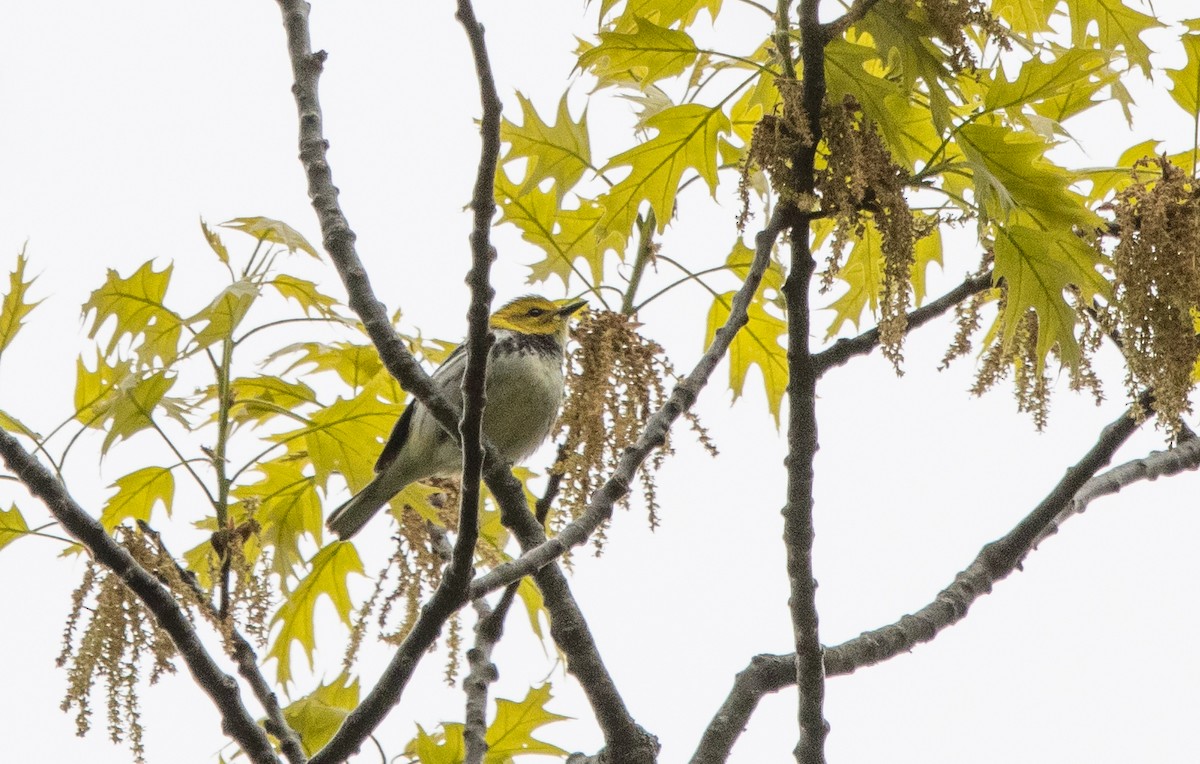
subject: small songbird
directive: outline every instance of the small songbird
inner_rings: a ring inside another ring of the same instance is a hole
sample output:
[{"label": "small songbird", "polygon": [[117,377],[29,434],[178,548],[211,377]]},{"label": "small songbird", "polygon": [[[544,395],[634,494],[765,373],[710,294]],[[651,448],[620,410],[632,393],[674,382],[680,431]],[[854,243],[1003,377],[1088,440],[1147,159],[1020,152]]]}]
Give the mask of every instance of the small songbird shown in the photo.
[{"label": "small songbird", "polygon": [[[489,354],[486,381],[486,402],[482,426],[484,434],[505,461],[517,463],[531,455],[545,440],[557,416],[564,392],[564,360],[569,318],[586,304],[583,300],[560,304],[539,296],[524,296],[507,303],[490,317],[489,325],[495,339]],[[409,404],[397,422],[375,465],[376,475],[366,487],[332,512],[325,524],[343,540],[357,533],[389,500],[409,484],[428,477],[452,475],[461,469],[461,447],[436,421],[424,405],[415,400]],[[448,402],[461,412],[462,400],[461,387],[466,365],[465,344],[456,349],[432,375],[434,385]]]}]

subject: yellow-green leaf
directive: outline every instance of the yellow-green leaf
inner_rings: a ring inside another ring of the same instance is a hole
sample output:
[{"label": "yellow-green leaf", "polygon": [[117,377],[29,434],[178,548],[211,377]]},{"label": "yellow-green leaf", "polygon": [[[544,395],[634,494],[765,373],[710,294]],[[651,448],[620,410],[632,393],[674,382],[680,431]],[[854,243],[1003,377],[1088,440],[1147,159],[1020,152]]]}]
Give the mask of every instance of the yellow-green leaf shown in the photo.
[{"label": "yellow-green leaf", "polygon": [[272,287],[283,297],[297,302],[307,315],[315,315],[328,318],[338,317],[333,308],[338,302],[334,297],[322,293],[314,282],[284,274],[278,274],[265,284]]},{"label": "yellow-green leaf", "polygon": [[25,435],[31,439],[39,442],[42,440],[42,436],[11,415],[0,409],[0,429]]},{"label": "yellow-green leaf", "polygon": [[455,723],[446,723],[442,725],[443,731],[437,734],[428,734],[421,726],[417,725],[418,735],[410,742],[405,751],[406,755],[415,756],[419,764],[462,764],[465,758],[464,725]]},{"label": "yellow-green leaf", "polygon": [[[664,27],[669,27],[681,22],[684,27],[690,26],[701,10],[708,10],[711,17],[715,22],[722,5],[722,0],[627,0],[620,19],[648,19]],[[604,18],[618,0],[602,0],[600,18]],[[625,27],[619,20],[616,25]]]},{"label": "yellow-green leaf", "polygon": [[[730,368],[730,387],[735,401],[743,393],[747,373],[752,365],[758,366],[762,375],[769,409],[778,427],[782,399],[787,387],[787,368],[786,347],[780,343],[780,338],[786,336],[787,328],[785,320],[767,312],[757,299],[749,305],[747,325],[738,332],[730,346],[729,354]],[[709,344],[717,331],[727,320],[734,293],[730,292],[715,298],[708,314],[705,343]]]},{"label": "yellow-green leaf", "polygon": [[169,265],[159,272],[154,271],[152,262],[148,261],[127,278],[123,278],[113,269],[108,270],[105,284],[93,292],[82,308],[85,319],[94,311],[89,338],[94,339],[110,318],[114,320],[113,330],[103,354],[109,356],[122,338],[128,337],[133,344],[143,365],[148,365],[157,359],[169,364],[177,355],[183,320],[164,304],[165,293],[169,284],[173,268]]},{"label": "yellow-green leaf", "polygon": [[270,436],[272,440],[289,443],[290,450],[302,443],[314,470],[317,486],[325,486],[332,472],[341,473],[353,491],[361,490],[374,476],[373,467],[381,449],[382,439],[387,436],[402,410],[397,407],[381,401],[373,388],[349,399],[339,398],[332,404],[313,413],[307,425],[298,429]]},{"label": "yellow-green leaf", "polygon": [[[1200,119],[1200,34],[1190,33],[1182,36],[1181,41],[1188,57],[1185,66],[1177,70],[1168,70],[1167,74],[1172,83],[1171,96],[1182,109],[1195,120]],[[1197,136],[1193,136],[1194,143]],[[1191,172],[1195,172],[1194,165]]]},{"label": "yellow-green leaf", "polygon": [[346,581],[351,574],[363,574],[363,564],[352,543],[337,541],[319,550],[310,564],[310,571],[286,600],[272,619],[272,625],[280,625],[266,659],[277,660],[277,678],[282,685],[292,681],[291,650],[294,642],[299,644],[311,667],[315,646],[314,623],[315,607],[320,597],[329,597],[341,622],[349,625],[352,605]]},{"label": "yellow-green leaf", "polygon": [[836,335],[847,321],[858,327],[863,310],[869,306],[873,314],[878,312],[880,294],[882,290],[884,265],[880,234],[871,219],[863,218],[863,235],[855,238],[851,251],[838,273],[838,279],[846,284],[847,290],[826,308],[834,311],[835,315],[826,333],[826,341]]},{"label": "yellow-green leaf", "polygon": [[349,713],[358,705],[360,690],[358,678],[351,681],[348,675],[343,674],[329,684],[320,684],[313,692],[281,709],[285,720],[299,735],[306,753],[310,756],[327,744]]},{"label": "yellow-green leaf", "polygon": [[[262,375],[253,377],[241,377],[230,381],[230,392],[231,398],[230,415],[234,422],[260,424],[272,418],[280,416],[299,416],[298,410],[317,403],[316,394],[310,387],[300,382],[291,382],[275,376]],[[209,392],[215,398],[216,390],[214,385]]]},{"label": "yellow-green leaf", "polygon": [[356,390],[360,389],[382,372],[383,367],[377,352],[372,345],[343,342],[329,343],[303,342],[285,346],[268,357],[266,363],[270,364],[288,356],[297,356],[284,372],[290,372],[302,366],[310,366],[306,373],[332,372],[338,375],[343,382]]},{"label": "yellow-green leaf", "polygon": [[1087,44],[1090,27],[1095,23],[1100,47],[1111,51],[1122,47],[1129,62],[1139,67],[1147,78],[1151,76],[1150,48],[1140,38],[1140,33],[1163,26],[1156,18],[1128,7],[1122,0],[1065,0],[1070,19],[1072,46],[1081,47]]},{"label": "yellow-green leaf", "polygon": [[542,726],[569,718],[546,711],[545,706],[551,697],[550,686],[546,684],[530,690],[521,702],[497,698],[495,720],[489,725],[485,738],[489,748],[484,758],[485,764],[508,764],[515,755],[536,754],[558,756],[565,755],[567,751],[532,736]]},{"label": "yellow-green leaf", "polygon": [[120,439],[127,439],[137,432],[152,426],[152,413],[175,382],[175,377],[165,372],[157,372],[141,377],[131,375],[124,378],[118,389],[118,394],[113,397],[105,418],[109,419],[109,428],[101,448],[102,455]]},{"label": "yellow-green leaf", "polygon": [[22,514],[14,504],[7,510],[0,509],[0,550],[17,539],[29,533],[29,528]]},{"label": "yellow-green leaf", "polygon": [[1034,33],[1049,31],[1050,27],[1048,23],[1051,13],[1057,4],[1057,0],[995,0],[991,6],[991,12],[998,17],[1008,22],[1010,27],[1016,34],[1029,36]]},{"label": "yellow-green leaf", "polygon": [[0,355],[10,345],[23,324],[23,320],[40,302],[29,302],[26,298],[29,287],[34,283],[36,277],[25,280],[26,259],[24,247],[17,257],[16,269],[9,274],[9,289],[0,302]]},{"label": "yellow-green leaf", "polygon": [[207,242],[222,263],[228,265],[229,261],[228,251],[223,242],[218,234],[208,227],[207,223],[201,217],[200,222],[201,228]]},{"label": "yellow-green leaf", "polygon": [[1057,344],[1063,362],[1072,365],[1078,362],[1080,353],[1074,334],[1075,314],[1063,295],[1067,285],[1079,287],[1086,305],[1095,295],[1108,296],[1110,285],[1096,269],[1100,259],[1095,251],[1070,231],[1045,231],[1023,225],[998,226],[995,241],[995,277],[1007,284],[1004,343],[1009,343],[1015,334],[1021,316],[1031,308],[1038,314],[1038,334],[1037,351],[1040,365],[1051,348]]},{"label": "yellow-green leaf", "polygon": [[235,218],[219,225],[223,227],[241,231],[250,235],[257,239],[282,245],[290,252],[303,251],[315,258],[319,258],[317,251],[299,232],[284,222],[260,216]]},{"label": "yellow-green leaf", "polygon": [[1101,224],[1099,218],[1085,206],[1083,197],[1067,188],[1075,176],[1043,158],[1049,146],[1044,139],[1029,132],[1017,132],[1002,126],[973,123],[960,127],[957,141],[972,171],[976,196],[981,208],[991,218],[1004,222],[1016,211],[1023,212],[1048,230],[1069,229],[1074,225],[1098,228]]},{"label": "yellow-green leaf", "polygon": [[319,545],[323,539],[322,506],[312,475],[305,475],[299,462],[285,458],[257,464],[255,468],[263,477],[258,482],[234,487],[232,494],[244,503],[255,508],[254,516],[260,525],[260,536],[263,546],[273,548],[272,570],[280,576],[281,584],[286,592],[297,566],[303,561],[299,546],[301,537],[306,535]]},{"label": "yellow-green leaf", "polygon": [[591,158],[586,109],[577,123],[571,120],[565,92],[560,101],[555,125],[548,124],[540,118],[530,100],[518,91],[516,95],[521,108],[523,117],[520,127],[504,118],[501,125],[501,139],[510,145],[502,161],[506,163],[522,158],[527,160],[525,177],[516,196],[521,196],[548,179],[553,179],[555,194],[560,203],[564,194],[575,186],[591,166]]},{"label": "yellow-green leaf", "polygon": [[205,325],[193,335],[191,342],[194,349],[203,349],[217,342],[233,340],[232,334],[241,322],[259,294],[259,287],[249,279],[242,278],[231,284],[220,292],[210,304],[187,320],[189,326],[200,323]]},{"label": "yellow-green leaf", "polygon": [[586,282],[596,284],[602,280],[604,256],[608,249],[623,251],[626,239],[613,232],[605,237],[600,235],[599,223],[605,210],[592,200],[580,199],[576,209],[560,209],[558,195],[552,191],[546,192],[535,186],[523,191],[505,177],[504,172],[497,172],[495,195],[503,217],[499,221],[514,224],[521,232],[522,238],[546,252],[546,258],[531,265],[530,282],[544,282],[557,275],[566,284],[574,272]]},{"label": "yellow-green leaf", "polygon": [[[1002,77],[991,84],[985,95],[984,108],[990,111],[1006,110],[1019,111],[1022,107],[1042,102],[1076,90],[1084,85],[1085,92],[1094,93],[1104,80],[1093,82],[1099,74],[1107,73],[1107,57],[1098,51],[1085,49],[1070,49],[1063,52],[1053,60],[1047,61],[1035,57],[1022,65],[1011,82]],[[1060,120],[1070,115],[1059,115]]]},{"label": "yellow-green leaf", "polygon": [[648,120],[647,127],[658,132],[656,136],[642,144],[615,156],[604,168],[605,172],[617,167],[630,166],[631,172],[598,200],[605,208],[599,227],[606,232],[615,231],[628,237],[642,201],[649,201],[656,214],[660,233],[673,216],[675,198],[683,173],[689,169],[695,170],[714,193],[717,185],[718,156],[717,138],[731,132],[730,120],[720,109],[696,104],[685,104],[667,109]]},{"label": "yellow-green leaf", "polygon": [[154,507],[161,502],[168,515],[171,515],[175,488],[174,476],[170,469],[162,467],[147,467],[135,471],[118,479],[108,487],[118,489],[107,501],[102,511],[100,521],[104,528],[110,532],[126,518],[149,522]]},{"label": "yellow-green leaf", "polygon": [[521,579],[518,585],[517,594],[520,598],[525,608],[530,624],[531,631],[540,639],[545,639],[542,627],[542,617],[544,616],[548,623],[549,613],[545,605],[541,592],[531,578],[527,576]]},{"label": "yellow-green leaf", "polygon": [[691,37],[684,32],[668,29],[643,18],[634,19],[634,32],[600,31],[598,44],[583,50],[579,57],[579,67],[592,72],[603,84],[633,84],[639,87],[644,87],[660,80],[682,74],[697,58],[699,51]]}]

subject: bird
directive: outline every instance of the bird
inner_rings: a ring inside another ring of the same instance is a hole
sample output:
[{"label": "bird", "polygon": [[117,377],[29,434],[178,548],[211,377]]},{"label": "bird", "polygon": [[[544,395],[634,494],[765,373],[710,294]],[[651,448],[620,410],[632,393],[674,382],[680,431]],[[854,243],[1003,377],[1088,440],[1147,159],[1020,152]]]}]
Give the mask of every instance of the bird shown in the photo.
[{"label": "bird", "polygon": [[[490,315],[489,328],[495,338],[489,352],[485,388],[486,402],[482,424],[483,434],[505,461],[517,464],[532,454],[547,437],[558,414],[564,391],[564,362],[570,317],[586,305],[586,301],[555,302],[537,295],[525,295],[509,302]],[[451,475],[461,470],[461,446],[438,423],[424,404],[414,399],[403,411],[378,457],[373,480],[329,515],[325,524],[342,540],[349,539],[362,529],[373,516],[410,483],[430,477]],[[435,388],[460,413],[466,357],[465,344],[455,349],[431,376]]]}]

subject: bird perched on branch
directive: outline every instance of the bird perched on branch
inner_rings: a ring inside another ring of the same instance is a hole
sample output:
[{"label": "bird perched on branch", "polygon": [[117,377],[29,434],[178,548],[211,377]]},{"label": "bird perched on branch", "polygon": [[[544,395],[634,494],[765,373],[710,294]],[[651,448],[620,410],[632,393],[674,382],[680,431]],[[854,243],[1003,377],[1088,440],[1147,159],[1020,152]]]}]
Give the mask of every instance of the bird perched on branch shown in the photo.
[{"label": "bird perched on branch", "polygon": [[[537,296],[524,296],[511,301],[493,313],[488,323],[495,339],[488,357],[483,433],[504,460],[515,463],[527,458],[545,440],[556,418],[563,397],[564,383],[563,368],[569,318],[586,304],[583,300],[562,304]],[[388,501],[411,482],[434,476],[454,474],[462,468],[461,446],[439,424],[423,404],[415,400],[409,404],[397,422],[375,465],[376,475],[366,487],[331,513],[325,524],[343,540],[356,534]],[[466,353],[464,344],[455,350],[432,375],[434,385],[449,403],[461,412]]]}]

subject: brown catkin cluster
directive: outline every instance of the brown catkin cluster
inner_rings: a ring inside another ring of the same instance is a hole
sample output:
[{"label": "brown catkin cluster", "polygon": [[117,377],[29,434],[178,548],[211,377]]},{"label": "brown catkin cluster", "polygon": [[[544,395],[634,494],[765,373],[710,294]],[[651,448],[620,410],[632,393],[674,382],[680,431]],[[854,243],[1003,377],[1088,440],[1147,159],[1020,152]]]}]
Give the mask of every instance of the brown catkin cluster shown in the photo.
[{"label": "brown catkin cluster", "polygon": [[[572,519],[583,513],[590,494],[616,466],[624,449],[634,444],[652,413],[662,406],[666,398],[664,378],[674,375],[658,344],[639,335],[636,322],[624,314],[605,311],[593,311],[584,316],[571,331],[576,346],[569,355],[565,404],[554,431],[555,438],[564,433],[561,450],[563,455],[552,471],[562,476],[560,505]],[[656,451],[640,473],[642,495],[647,506],[651,527],[658,525],[657,504],[653,475],[671,449],[668,441]],[[716,453],[706,433],[689,412],[688,417],[705,447]],[[557,523],[565,522],[561,515],[555,518]]]},{"label": "brown catkin cluster", "polygon": [[1119,239],[1111,257],[1115,283],[1114,315],[1127,363],[1127,383],[1131,396],[1137,396],[1140,387],[1154,389],[1154,409],[1172,437],[1180,431],[1180,417],[1191,410],[1189,399],[1194,380],[1198,347],[1197,326],[1200,321],[1200,201],[1196,181],[1164,157],[1139,161],[1133,172],[1149,166],[1158,170],[1154,178],[1137,180],[1118,194],[1112,205]]},{"label": "brown catkin cluster", "polygon": [[818,171],[817,183],[822,209],[835,223],[833,242],[822,278],[822,287],[828,289],[838,271],[845,246],[850,240],[865,234],[864,214],[869,214],[879,232],[884,263],[879,325],[882,351],[898,370],[902,359],[901,348],[907,325],[906,313],[911,299],[911,273],[914,261],[915,221],[904,194],[908,175],[893,159],[876,127],[864,114],[855,100],[848,95],[841,103],[828,105],[821,122],[828,151],[825,167]]},{"label": "brown catkin cluster", "polygon": [[[782,199],[796,201],[800,193],[795,164],[803,149],[813,146],[814,138],[802,105],[801,82],[780,77],[775,80],[782,100],[782,113],[764,115],[755,127],[747,155],[747,165],[743,173],[743,184],[748,183],[750,164],[756,165],[766,171],[774,187]],[[748,194],[742,200],[748,205]]]},{"label": "brown catkin cluster", "polygon": [[1011,48],[1008,31],[990,12],[986,3],[981,0],[906,0],[909,7],[922,9],[941,42],[948,48],[951,66],[956,73],[975,69],[977,64],[975,51],[970,44],[968,30],[973,28],[981,31],[986,38],[992,38],[1004,51]]},{"label": "brown catkin cluster", "polygon": [[[63,646],[56,664],[67,669],[68,688],[61,706],[64,712],[75,706],[77,733],[82,736],[90,729],[91,712],[90,695],[96,681],[103,678],[106,688],[107,726],[113,743],[127,741],[135,762],[143,764],[145,752],[137,688],[144,661],[150,660],[150,684],[155,683],[162,674],[176,671],[171,661],[175,653],[174,645],[153,617],[121,579],[89,559],[81,582],[72,595],[72,606],[63,635]],[[116,530],[114,537],[138,562],[157,575],[162,568],[157,551],[142,532],[123,527]]]},{"label": "brown catkin cluster", "polygon": [[[356,615],[351,630],[351,638],[342,663],[348,672],[356,659],[373,615],[381,641],[397,645],[406,637],[418,618],[423,598],[433,591],[440,581],[444,564],[449,560],[451,545],[445,531],[457,528],[459,489],[456,479],[433,478],[425,481],[439,490],[428,501],[436,511],[436,522],[407,504],[395,514],[400,528],[393,538],[395,546],[392,554],[375,578],[375,587]],[[488,545],[480,542],[478,549],[482,556]],[[451,650],[451,661],[456,660],[456,651]],[[396,619],[397,609],[402,614]]]}]

